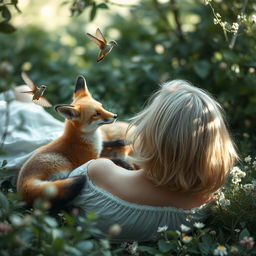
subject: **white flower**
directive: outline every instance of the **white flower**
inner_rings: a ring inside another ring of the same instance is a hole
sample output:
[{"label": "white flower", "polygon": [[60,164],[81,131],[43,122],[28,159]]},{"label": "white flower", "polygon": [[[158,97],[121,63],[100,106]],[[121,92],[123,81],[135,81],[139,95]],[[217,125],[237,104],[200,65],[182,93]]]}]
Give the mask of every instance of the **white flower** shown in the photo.
[{"label": "white flower", "polygon": [[246,15],[242,14],[239,14],[237,17],[239,21],[246,21],[247,19]]},{"label": "white flower", "polygon": [[159,227],[158,228],[157,232],[160,233],[166,231],[167,231],[168,227],[166,224],[165,226]]},{"label": "white flower", "polygon": [[240,244],[244,245],[247,249],[250,249],[254,247],[255,242],[253,237],[251,237],[245,236],[240,242]]},{"label": "white flower", "polygon": [[205,4],[206,5],[207,5],[213,0],[204,0]]},{"label": "white flower", "polygon": [[231,174],[233,178],[232,179],[232,183],[237,184],[241,182],[241,178],[245,177],[246,175],[246,173],[242,171],[239,167],[233,167],[231,170],[230,174]]},{"label": "white flower", "polygon": [[251,18],[252,23],[256,23],[256,15],[252,15]]},{"label": "white flower", "polygon": [[248,195],[255,189],[255,185],[253,184],[248,183],[248,184],[243,185],[242,189],[244,190],[247,195]]},{"label": "white flower", "polygon": [[186,217],[186,221],[189,222],[193,220],[193,215],[189,215]]},{"label": "white flower", "polygon": [[238,177],[233,177],[232,179],[232,183],[235,184],[237,184],[241,182],[241,179]]},{"label": "white flower", "polygon": [[138,243],[137,242],[133,242],[133,243],[128,245],[127,249],[128,253],[133,255],[136,254],[138,247]]},{"label": "white flower", "polygon": [[201,222],[195,222],[193,226],[199,229],[200,229],[204,228],[205,224]]},{"label": "white flower", "polygon": [[181,234],[181,232],[177,230],[176,231],[177,235],[180,236]]},{"label": "white flower", "polygon": [[216,255],[222,256],[227,255],[227,250],[225,246],[221,245],[220,245],[215,249],[213,254]]},{"label": "white flower", "polygon": [[219,23],[221,21],[218,19],[214,18],[213,21],[215,25]]},{"label": "white flower", "polygon": [[248,156],[244,158],[244,160],[246,163],[250,163],[252,159],[250,155],[248,155]]},{"label": "white flower", "polygon": [[238,249],[236,246],[231,246],[230,251],[231,254],[237,254],[239,250]]},{"label": "white flower", "polygon": [[185,243],[187,243],[191,242],[192,238],[191,236],[186,236],[188,235],[182,237],[182,241]]},{"label": "white flower", "polygon": [[220,207],[225,207],[230,205],[230,200],[226,199],[224,194],[223,192],[219,192],[218,196],[218,200],[216,201],[217,205],[222,206]]},{"label": "white flower", "polygon": [[239,24],[237,23],[233,23],[231,29],[231,30],[233,33],[237,33],[237,32],[239,28]]},{"label": "white flower", "polygon": [[181,224],[180,227],[182,232],[186,232],[190,231],[190,227],[187,226],[183,224]]}]

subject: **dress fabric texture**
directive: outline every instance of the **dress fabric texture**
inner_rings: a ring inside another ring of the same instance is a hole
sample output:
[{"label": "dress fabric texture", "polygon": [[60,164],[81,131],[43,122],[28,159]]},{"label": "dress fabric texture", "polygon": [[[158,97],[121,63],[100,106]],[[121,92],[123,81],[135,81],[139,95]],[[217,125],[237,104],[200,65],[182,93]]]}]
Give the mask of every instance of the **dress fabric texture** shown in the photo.
[{"label": "dress fabric texture", "polygon": [[86,176],[86,183],[80,194],[71,202],[71,206],[79,209],[79,216],[85,217],[87,212],[96,212],[98,217],[96,225],[97,228],[102,231],[102,236],[98,237],[105,237],[108,235],[110,226],[114,224],[119,224],[121,227],[121,231],[119,235],[112,238],[112,242],[131,242],[136,241],[141,242],[155,240],[158,236],[159,238],[158,227],[168,226],[168,230],[180,230],[181,223],[192,228],[195,222],[202,222],[207,216],[210,204],[205,204],[199,207],[188,210],[180,209],[168,206],[166,207],[162,207],[136,204],[124,200],[116,196],[96,185],[91,181],[88,172],[88,166],[94,160],[91,160],[72,171],[69,176],[84,175]]},{"label": "dress fabric texture", "polygon": [[[43,109],[44,108],[31,102],[22,102],[15,100],[14,95],[12,91],[8,91],[0,94],[0,135],[3,135],[6,129],[6,121],[7,123],[7,135],[4,141],[2,149],[3,154],[0,154],[0,161],[7,160],[7,164],[6,168],[12,176],[18,173],[19,170],[25,161],[40,147],[47,144],[62,135],[65,123],[56,119]],[[8,110],[9,120],[6,120],[7,116],[6,113]],[[7,110],[7,101],[10,101],[9,106]]]}]

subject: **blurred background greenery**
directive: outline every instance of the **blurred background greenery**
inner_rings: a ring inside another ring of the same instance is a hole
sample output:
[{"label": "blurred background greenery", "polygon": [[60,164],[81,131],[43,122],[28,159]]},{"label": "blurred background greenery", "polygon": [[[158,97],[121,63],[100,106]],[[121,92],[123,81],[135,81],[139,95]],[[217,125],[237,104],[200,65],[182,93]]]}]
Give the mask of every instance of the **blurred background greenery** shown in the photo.
[{"label": "blurred background greenery", "polygon": [[[69,103],[72,97],[73,85],[77,76],[81,74],[86,77],[88,86],[94,97],[104,103],[107,109],[117,113],[122,121],[141,109],[144,103],[161,82],[179,78],[191,81],[195,85],[211,92],[224,107],[231,130],[241,155],[255,154],[256,129],[256,1],[239,0],[219,1],[188,0],[180,1],[171,0],[115,1],[104,0],[34,1],[0,0],[0,7],[0,57],[0,88],[1,92],[13,86],[23,84],[20,74],[23,69],[36,83],[49,85],[45,94],[52,104]],[[116,40],[119,45],[100,63],[96,63],[98,47],[86,37],[86,32],[94,34],[98,26],[107,38]],[[49,112],[57,117],[51,108]],[[238,32],[235,25],[239,25]],[[230,46],[233,39],[234,44]]]}]

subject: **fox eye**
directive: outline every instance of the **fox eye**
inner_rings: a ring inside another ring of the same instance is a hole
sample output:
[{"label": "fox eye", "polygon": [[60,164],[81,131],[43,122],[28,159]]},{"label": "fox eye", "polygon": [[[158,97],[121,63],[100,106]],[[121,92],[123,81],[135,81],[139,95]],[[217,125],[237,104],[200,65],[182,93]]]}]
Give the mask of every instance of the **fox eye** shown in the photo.
[{"label": "fox eye", "polygon": [[99,116],[101,114],[98,112],[97,111],[95,115],[94,113],[94,116]]}]

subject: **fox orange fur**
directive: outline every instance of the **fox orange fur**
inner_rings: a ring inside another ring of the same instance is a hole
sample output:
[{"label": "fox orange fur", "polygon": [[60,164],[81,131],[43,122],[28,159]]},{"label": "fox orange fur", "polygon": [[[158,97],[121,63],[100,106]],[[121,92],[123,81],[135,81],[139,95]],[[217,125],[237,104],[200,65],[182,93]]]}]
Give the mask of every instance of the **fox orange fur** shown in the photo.
[{"label": "fox orange fur", "polygon": [[109,125],[100,127],[100,129],[104,143],[103,144],[103,148],[100,156],[103,157],[109,158],[118,165],[119,165],[127,169],[139,169],[139,167],[133,163],[131,158],[130,158],[133,154],[133,149],[131,146],[131,141],[129,141],[130,135],[135,127],[131,127],[128,131],[129,123],[120,121],[116,122]]},{"label": "fox orange fur", "polygon": [[[67,177],[68,173],[77,167],[92,159],[98,158],[102,149],[102,141],[100,133],[98,129],[101,125],[113,123],[116,119],[117,115],[107,111],[103,107],[101,103],[93,99],[87,87],[84,77],[78,76],[76,83],[72,105],[56,105],[55,110],[66,119],[65,129],[63,135],[54,141],[40,148],[25,162],[20,171],[18,176],[17,187],[18,192],[22,195],[23,199],[30,205],[38,198],[43,197],[47,195],[53,207],[59,207],[75,197],[79,193],[83,186],[85,181],[83,175],[68,178],[60,179],[60,175]],[[48,193],[53,187],[52,193]]]}]

